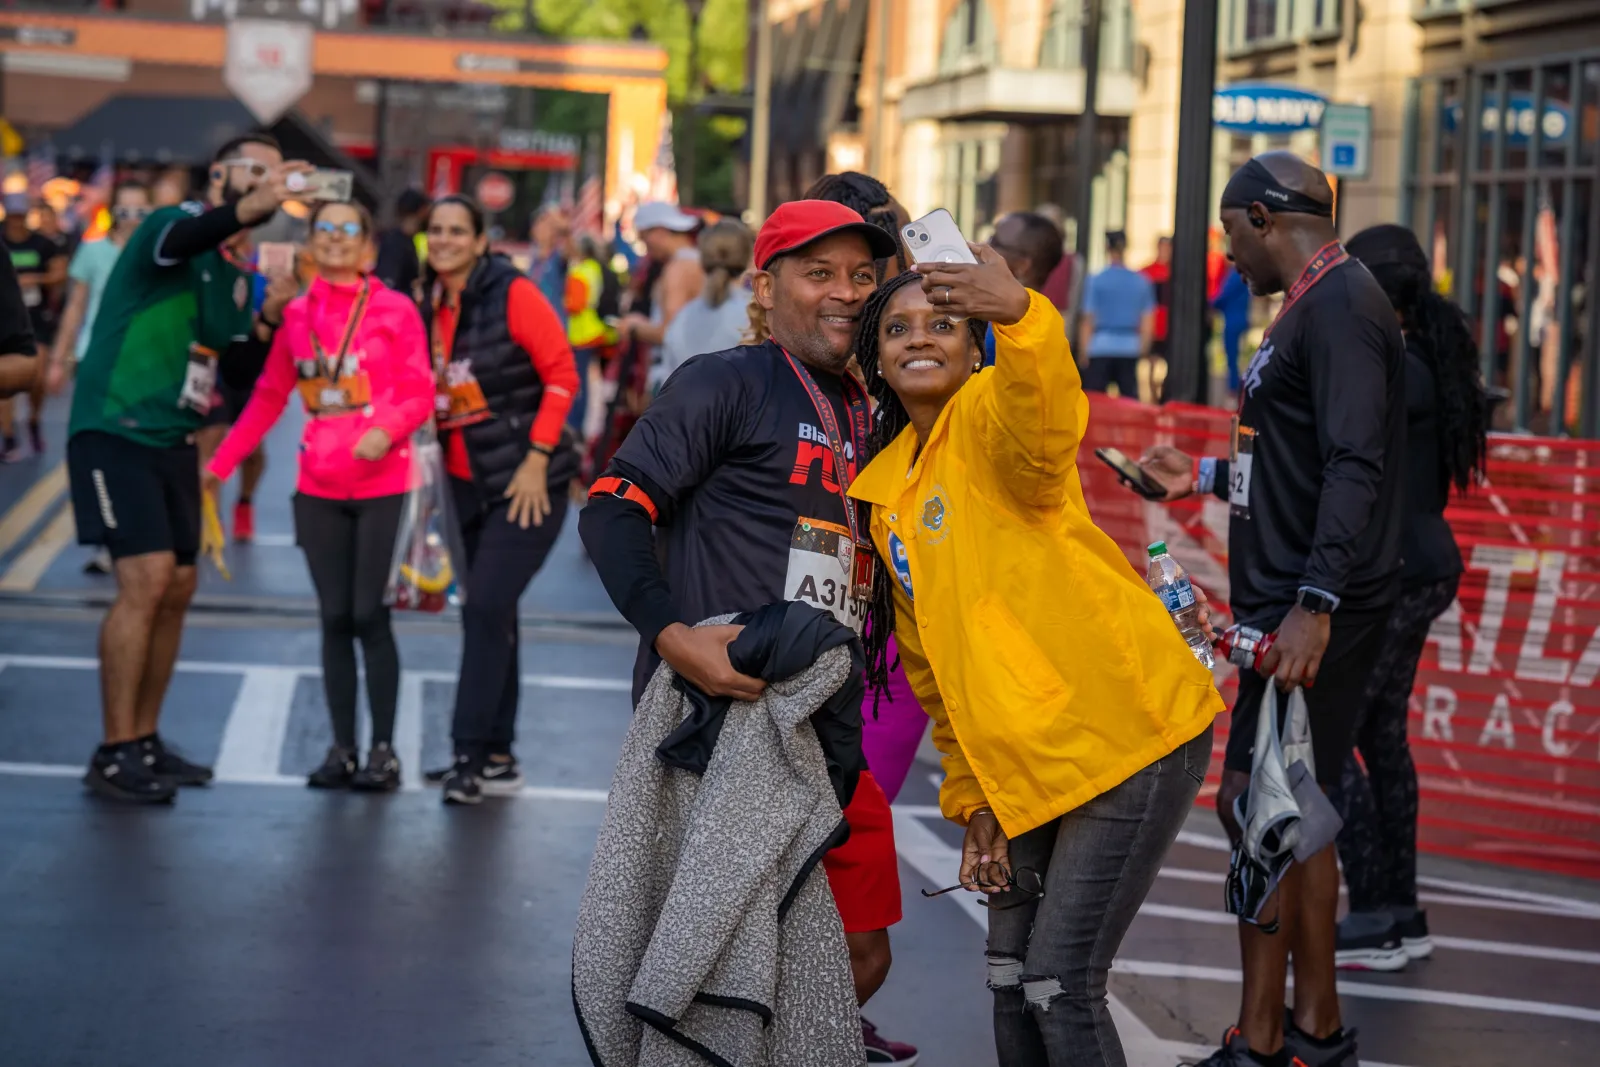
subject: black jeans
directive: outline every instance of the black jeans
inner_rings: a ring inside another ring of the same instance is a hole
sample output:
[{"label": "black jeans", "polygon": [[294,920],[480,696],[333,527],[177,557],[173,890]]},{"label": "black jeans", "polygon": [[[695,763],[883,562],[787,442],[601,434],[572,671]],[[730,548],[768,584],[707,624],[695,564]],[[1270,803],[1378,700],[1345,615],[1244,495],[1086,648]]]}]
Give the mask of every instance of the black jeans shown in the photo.
[{"label": "black jeans", "polygon": [[1141,361],[1138,357],[1091,357],[1082,377],[1085,391],[1106,392],[1110,384],[1116,382],[1122,397],[1134,400],[1139,400],[1138,377],[1138,368]]},{"label": "black jeans", "polygon": [[463,609],[463,647],[452,725],[452,737],[457,755],[479,759],[512,752],[520,691],[518,604],[523,591],[542,566],[562,528],[568,504],[565,480],[550,489],[551,511],[540,526],[521,527],[508,519],[509,504],[503,499],[487,504],[472,483],[451,477],[452,492],[461,523],[467,566]]},{"label": "black jeans", "polygon": [[399,658],[388,609],[383,602],[404,499],[403,494],[356,500],[334,500],[297,493],[293,500],[296,540],[304,552],[318,598],[322,629],[323,681],[336,744],[353,749],[356,743],[357,672],[354,645],[359,639],[364,659],[374,743],[392,743],[400,674]]},{"label": "black jeans", "polygon": [[[990,913],[988,948],[989,984],[994,993],[994,1024],[999,1067],[1126,1067],[1126,1060],[1106,1003],[1107,975],[1121,942],[1157,876],[1166,853],[1195,802],[1210,760],[1213,730],[1209,725],[1202,734],[1113,788],[1055,820],[1010,841],[1011,868],[1031,868],[1043,876],[1044,896],[1014,907],[997,908]],[[1017,889],[990,899],[1001,906],[1013,904]]]},{"label": "black jeans", "polygon": [[1337,845],[1353,913],[1416,906],[1418,785],[1407,734],[1408,707],[1418,665],[1432,622],[1450,606],[1456,596],[1459,576],[1428,585],[1404,590],[1390,615],[1383,643],[1369,679],[1363,709],[1357,720],[1356,746],[1366,773],[1352,751],[1345,763],[1335,799],[1344,823]]}]

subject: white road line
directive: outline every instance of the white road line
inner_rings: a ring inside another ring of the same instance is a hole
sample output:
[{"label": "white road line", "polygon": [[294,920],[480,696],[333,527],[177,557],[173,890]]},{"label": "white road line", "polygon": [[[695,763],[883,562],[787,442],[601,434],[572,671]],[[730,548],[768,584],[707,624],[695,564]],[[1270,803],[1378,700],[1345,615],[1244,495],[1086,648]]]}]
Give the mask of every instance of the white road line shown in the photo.
[{"label": "white road line", "polygon": [[[1600,920],[1600,915],[1577,910],[1570,907],[1528,903],[1470,895],[1421,892],[1417,895],[1420,903],[1427,904],[1560,917],[1584,920]],[[1221,872],[1165,866],[1159,873],[1159,877],[1170,880],[1222,886],[1226,876]],[[1346,890],[1341,886],[1341,896],[1346,895]]]},{"label": "white road line", "polygon": [[64,765],[16,762],[0,762],[0,775],[40,777],[81,777],[85,771],[85,766]]},{"label": "white road line", "polygon": [[296,686],[302,672],[299,668],[252,666],[244,670],[242,683],[224,729],[215,768],[218,777],[233,780],[257,780],[269,776],[276,777]]},{"label": "white road line", "polygon": [[422,785],[423,691],[424,679],[412,674],[401,677],[394,733],[395,754],[401,762],[403,788],[409,790],[422,789]]},{"label": "white road line", "polygon": [[[1600,1009],[1543,1002],[1340,980],[1337,986],[1340,996],[1432,1004],[1476,1010],[1530,1015],[1600,1023]],[[1242,981],[1241,971],[1232,969],[1117,958],[1113,965],[1113,972],[1142,977],[1207,981],[1238,984]]]},{"label": "white road line", "polygon": [[[585,676],[534,673],[522,675],[521,683],[528,687],[605,692],[632,692],[631,680]],[[293,670],[308,676],[320,676],[320,669],[312,666],[287,666],[242,662],[189,661],[179,661],[175,670],[184,673],[217,674],[241,674],[251,669],[260,668]],[[24,668],[70,670],[98,670],[98,660],[88,657],[80,657],[13,654],[0,657],[0,668],[8,664]],[[436,670],[405,670],[402,677],[414,677],[424,681],[454,683],[457,679],[457,672]]]}]

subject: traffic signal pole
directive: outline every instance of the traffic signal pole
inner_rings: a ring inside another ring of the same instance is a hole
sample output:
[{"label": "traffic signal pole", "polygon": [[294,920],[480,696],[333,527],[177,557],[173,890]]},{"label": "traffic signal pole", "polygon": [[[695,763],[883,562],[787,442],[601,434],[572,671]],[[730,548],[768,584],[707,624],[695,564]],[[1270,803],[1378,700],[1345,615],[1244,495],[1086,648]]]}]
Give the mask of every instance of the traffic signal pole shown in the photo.
[{"label": "traffic signal pole", "polygon": [[1184,12],[1175,207],[1168,344],[1168,374],[1164,391],[1168,400],[1209,403],[1210,375],[1207,327],[1209,290],[1207,282],[1208,230],[1214,213],[1210,193],[1213,134],[1212,100],[1215,89],[1218,21],[1216,0],[1187,0]]}]

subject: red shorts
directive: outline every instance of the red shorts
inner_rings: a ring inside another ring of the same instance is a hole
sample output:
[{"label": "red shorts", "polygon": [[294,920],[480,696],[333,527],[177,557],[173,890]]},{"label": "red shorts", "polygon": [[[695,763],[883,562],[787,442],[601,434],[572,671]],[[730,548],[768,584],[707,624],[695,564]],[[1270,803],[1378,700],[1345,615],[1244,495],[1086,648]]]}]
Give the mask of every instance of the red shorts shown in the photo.
[{"label": "red shorts", "polygon": [[871,774],[863,771],[853,797],[843,814],[850,828],[850,837],[844,845],[825,854],[822,860],[846,933],[860,933],[886,929],[902,919],[902,903],[891,808],[886,796]]}]

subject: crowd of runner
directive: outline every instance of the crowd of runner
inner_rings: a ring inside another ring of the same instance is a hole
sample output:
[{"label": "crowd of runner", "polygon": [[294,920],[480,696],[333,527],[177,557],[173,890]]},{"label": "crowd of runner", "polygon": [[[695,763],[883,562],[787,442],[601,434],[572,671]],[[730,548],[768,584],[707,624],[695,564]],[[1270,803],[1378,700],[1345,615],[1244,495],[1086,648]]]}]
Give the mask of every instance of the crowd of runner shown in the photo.
[{"label": "crowd of runner", "polygon": [[[675,677],[695,733],[660,744],[665,765],[710,783],[737,759],[710,760],[730,704],[790,715],[796,694],[770,664],[808,642],[761,610],[806,604],[817,650],[848,643],[864,698],[842,712],[821,694],[795,767],[827,767],[835,832],[801,867],[761,876],[792,880],[785,909],[820,862],[837,916],[824,934],[862,1007],[888,978],[902,897],[891,807],[929,723],[944,766],[940,808],[966,834],[954,887],[984,895],[996,1048],[1002,1067],[1124,1064],[1105,994],[1113,958],[1206,778],[1222,696],[1158,599],[1088,512],[1077,471],[1091,414],[1085,385],[1153,396],[1165,338],[1168,247],[1145,273],[1126,269],[1122,234],[1108,235],[1109,267],[1085,280],[1048,213],[1007,215],[966,262],[915,262],[901,236],[911,219],[880,182],[860,174],[830,175],[755,232],[662,203],[641,204],[632,221],[646,250],[625,293],[596,235],[575,236],[559,207],[539,213],[527,271],[492,249],[484,213],[468,198],[406,196],[390,231],[353,203],[315,204],[302,264],[274,272],[255,260],[251,233],[276,215],[308,168],[256,133],[218,149],[201,200],[157,207],[142,185],[115,189],[110,233],[71,255],[7,203],[9,274],[0,274],[0,393],[28,392],[35,449],[41,398],[75,378],[67,458],[79,540],[106,551],[118,590],[100,631],[103,733],[84,780],[100,798],[161,804],[213,774],[164,745],[158,726],[202,552],[202,514],[236,470],[249,472],[265,436],[294,398],[305,408],[293,522],[317,595],[332,746],[307,779],[312,787],[395,790],[405,774],[392,745],[401,666],[391,618],[391,564],[420,448],[436,439],[460,540],[462,654],[452,722],[453,762],[424,775],[451,805],[516,794],[524,783],[514,749],[520,689],[518,602],[580,499],[579,532],[607,593],[640,636],[633,699]],[[1451,604],[1463,564],[1442,514],[1451,488],[1470,489],[1483,465],[1487,410],[1465,317],[1432,289],[1426,256],[1409,230],[1387,225],[1338,241],[1327,178],[1292,154],[1266,153],[1233,175],[1219,205],[1235,276],[1217,279],[1217,307],[1233,307],[1228,286],[1284,299],[1240,378],[1228,455],[1192,456],[1152,442],[1140,466],[1169,499],[1211,492],[1229,504],[1230,621],[1273,638],[1241,666],[1216,804],[1248,903],[1237,904],[1244,983],[1239,1013],[1207,1067],[1356,1067],[1356,1033],[1341,1022],[1335,966],[1396,969],[1432,950],[1416,891],[1416,779],[1406,740],[1406,702],[1429,623]],[[1339,841],[1252,882],[1258,720],[1274,689],[1303,693],[1313,755],[1306,770],[1343,816]],[[635,1010],[632,1023],[715,1057],[727,1031],[707,1013]],[[729,1012],[797,1002],[743,991],[710,954],[699,1001]],[[848,1043],[867,1063],[914,1064],[918,1050],[850,1016]],[[372,721],[367,752],[357,750],[358,647]],[[719,815],[694,809],[678,830],[716,835]],[[253,483],[247,476],[232,528],[247,539]],[[766,1063],[817,1062],[770,1046]],[[1341,860],[1351,906],[1338,920]],[[665,886],[644,912],[673,910]],[[750,659],[758,625],[766,664]]]}]

